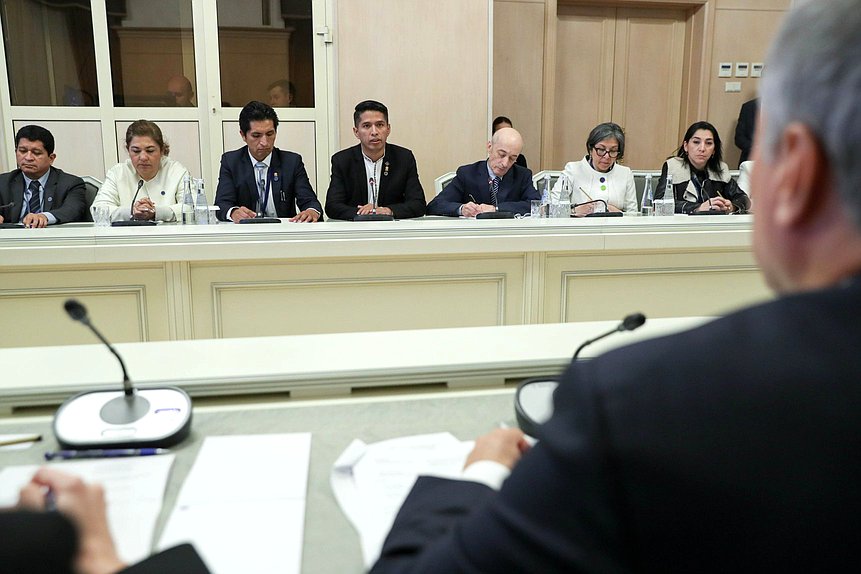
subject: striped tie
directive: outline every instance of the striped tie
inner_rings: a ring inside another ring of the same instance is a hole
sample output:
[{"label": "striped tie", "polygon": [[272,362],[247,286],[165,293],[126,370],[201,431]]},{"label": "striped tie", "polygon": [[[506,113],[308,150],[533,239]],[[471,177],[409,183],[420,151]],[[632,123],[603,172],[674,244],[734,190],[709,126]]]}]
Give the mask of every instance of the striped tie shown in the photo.
[{"label": "striped tie", "polygon": [[499,188],[499,177],[494,177],[491,184],[491,198],[493,206],[497,207],[498,203],[497,199]]},{"label": "striped tie", "polygon": [[29,213],[39,213],[42,211],[41,202],[40,191],[39,193],[40,185],[37,180],[33,180],[29,185],[30,194],[29,205]]},{"label": "striped tie", "polygon": [[258,203],[258,213],[262,214],[265,213],[267,206],[265,205],[266,201],[265,192],[267,173],[267,167],[265,163],[261,162],[257,162],[255,166],[256,170],[258,191],[259,198]]}]

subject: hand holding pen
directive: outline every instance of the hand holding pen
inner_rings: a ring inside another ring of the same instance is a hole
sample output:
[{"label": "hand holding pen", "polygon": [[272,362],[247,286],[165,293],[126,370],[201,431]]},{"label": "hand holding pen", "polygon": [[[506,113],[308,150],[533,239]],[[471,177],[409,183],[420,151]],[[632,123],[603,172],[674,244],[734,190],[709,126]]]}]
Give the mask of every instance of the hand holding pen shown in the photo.
[{"label": "hand holding pen", "polygon": [[57,511],[62,513],[73,522],[78,532],[78,553],[75,560],[75,571],[88,573],[117,572],[125,566],[117,554],[108,526],[104,491],[100,485],[87,484],[81,478],[53,468],[43,467],[36,472],[28,484],[21,489],[18,504],[20,508],[36,511],[46,511],[52,499]]}]

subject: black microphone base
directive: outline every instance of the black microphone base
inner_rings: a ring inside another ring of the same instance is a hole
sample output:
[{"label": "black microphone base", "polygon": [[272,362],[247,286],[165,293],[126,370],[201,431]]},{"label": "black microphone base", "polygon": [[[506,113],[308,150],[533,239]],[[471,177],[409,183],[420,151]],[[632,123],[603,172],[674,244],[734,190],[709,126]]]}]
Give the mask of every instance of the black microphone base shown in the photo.
[{"label": "black microphone base", "polygon": [[253,218],[249,218],[243,219],[238,222],[241,224],[262,224],[277,223],[281,223],[281,220],[279,218],[263,217],[255,217]]},{"label": "black microphone base", "polygon": [[122,227],[145,226],[152,226],[157,225],[157,222],[152,220],[124,220],[120,221],[113,221],[111,224],[112,227]]},{"label": "black microphone base", "polygon": [[707,210],[705,211],[692,211],[687,214],[693,216],[698,215],[725,215],[729,212],[722,210]]},{"label": "black microphone base", "polygon": [[515,214],[510,212],[505,212],[495,211],[493,212],[483,212],[476,215],[475,219],[511,219],[515,218]]},{"label": "black microphone base", "polygon": [[7,228],[22,228],[25,226],[21,223],[7,223],[3,222],[5,223],[0,223],[0,229]]},{"label": "black microphone base", "polygon": [[191,400],[182,389],[175,387],[161,387],[145,389],[137,389],[132,396],[126,396],[123,391],[95,391],[80,393],[66,400],[59,408],[54,418],[53,431],[61,448],[74,450],[114,448],[165,448],[179,443],[187,437],[191,430],[192,408]]},{"label": "black microphone base", "polygon": [[560,382],[558,377],[548,376],[528,379],[521,382],[518,386],[515,397],[515,413],[518,425],[523,432],[532,437],[539,438],[539,427],[547,421],[553,415],[553,395]]},{"label": "black microphone base", "polygon": [[608,212],[595,212],[587,214],[585,217],[622,217],[624,212],[612,212],[606,211]]},{"label": "black microphone base", "polygon": [[390,215],[380,214],[367,214],[363,215],[358,215],[354,216],[353,221],[393,221],[394,217]]}]

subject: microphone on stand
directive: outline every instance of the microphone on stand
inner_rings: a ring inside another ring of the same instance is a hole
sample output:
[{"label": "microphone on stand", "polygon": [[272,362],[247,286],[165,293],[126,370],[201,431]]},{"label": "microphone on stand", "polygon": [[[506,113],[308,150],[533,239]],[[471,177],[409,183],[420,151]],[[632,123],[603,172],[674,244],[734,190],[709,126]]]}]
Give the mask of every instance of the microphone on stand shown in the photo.
[{"label": "microphone on stand", "polygon": [[156,225],[156,221],[152,220],[138,220],[134,219],[134,205],[139,192],[144,184],[144,179],[139,179],[137,186],[137,188],[132,200],[130,210],[130,219],[123,221],[113,221],[110,226],[149,226]]},{"label": "microphone on stand", "polygon": [[87,391],[70,397],[59,408],[53,421],[53,430],[59,444],[65,449],[166,447],[176,444],[185,438],[190,432],[192,414],[191,399],[181,388],[170,386],[137,390],[133,385],[120,355],[90,321],[85,307],[75,299],[65,301],[64,308],[71,318],[87,326],[119,361],[123,374],[122,391]]},{"label": "microphone on stand", "polygon": [[373,176],[369,180],[369,184],[371,188],[373,204],[373,210],[371,214],[359,215],[354,216],[353,221],[390,221],[394,220],[393,215],[376,214],[377,202],[377,191],[375,186],[376,182]]},{"label": "microphone on stand", "polygon": [[[515,412],[519,427],[527,434],[533,437],[537,437],[538,427],[550,419],[553,413],[553,395],[560,382],[559,376],[553,377],[538,377],[525,380],[518,385],[515,397]],[[573,356],[572,361],[576,361],[581,351],[589,345],[614,333],[634,330],[646,323],[646,317],[641,313],[635,313],[627,316],[613,329],[601,335],[586,341],[579,346]]]},{"label": "microphone on stand", "polygon": [[606,201],[602,199],[596,199],[585,202],[572,205],[572,210],[577,207],[594,203],[602,203],[604,206],[604,211],[600,212],[592,212],[584,216],[586,217],[619,217],[623,216],[623,212],[619,211],[613,212],[609,210],[609,207]]}]

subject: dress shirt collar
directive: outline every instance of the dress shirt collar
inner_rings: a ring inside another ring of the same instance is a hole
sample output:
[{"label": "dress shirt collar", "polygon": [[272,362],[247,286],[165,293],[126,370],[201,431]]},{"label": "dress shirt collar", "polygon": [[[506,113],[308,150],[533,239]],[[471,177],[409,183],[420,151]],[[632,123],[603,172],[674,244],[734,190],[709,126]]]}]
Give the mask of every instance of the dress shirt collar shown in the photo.
[{"label": "dress shirt collar", "polygon": [[[272,151],[270,154],[265,157],[262,161],[266,166],[268,171],[270,166],[272,157]],[[248,151],[248,156],[251,162],[252,167],[256,168],[258,161],[251,154],[249,149]]]}]

